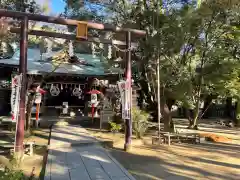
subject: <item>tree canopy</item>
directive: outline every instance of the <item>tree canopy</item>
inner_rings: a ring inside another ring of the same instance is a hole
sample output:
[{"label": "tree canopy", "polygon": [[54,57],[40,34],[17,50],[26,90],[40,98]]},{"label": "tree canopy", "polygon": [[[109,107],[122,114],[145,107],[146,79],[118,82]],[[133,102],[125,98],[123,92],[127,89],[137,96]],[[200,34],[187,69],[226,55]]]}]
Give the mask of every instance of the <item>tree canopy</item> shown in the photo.
[{"label": "tree canopy", "polygon": [[[174,103],[194,111],[194,115],[190,120],[190,127],[196,126],[199,113],[200,103],[208,96],[213,94],[217,97],[229,97],[240,98],[240,83],[239,79],[240,75],[240,52],[239,48],[240,38],[240,2],[237,0],[207,0],[203,1],[195,0],[153,0],[149,1],[143,0],[135,0],[131,1],[125,0],[116,1],[108,0],[103,1],[95,0],[80,1],[78,0],[65,0],[66,3],[65,12],[61,15],[68,18],[74,19],[104,23],[111,23],[120,26],[146,30],[147,34],[146,37],[140,38],[133,36],[133,41],[138,42],[138,48],[132,52],[133,62],[133,70],[135,81],[141,85],[142,89],[141,98],[148,104],[147,108],[150,110],[156,110],[157,75],[157,60],[160,59],[160,77],[162,106],[162,114],[166,114],[169,127],[171,119],[170,114],[165,111],[172,107],[170,106]],[[47,8],[37,6],[36,1],[30,1],[26,4],[18,4],[22,1],[9,0],[11,1],[1,0],[1,7],[16,10],[24,10],[30,12],[39,13]],[[110,47],[99,44],[95,44],[97,50],[103,55],[110,65],[115,66],[112,57],[108,57],[103,51]],[[89,33],[93,36],[97,36],[112,37],[112,35],[92,30]],[[117,47],[113,48],[112,53],[115,59],[117,58]],[[86,44],[84,48],[88,51],[95,49]],[[74,32],[75,28],[69,27],[69,31]]]},{"label": "tree canopy", "polygon": [[129,1],[125,0],[117,1],[79,1],[67,0],[66,16],[79,18],[85,20],[91,20],[101,22],[111,22],[117,25],[146,30],[147,34],[145,38],[133,39],[139,43],[138,49],[134,52],[135,72],[143,87],[143,96],[149,105],[156,103],[156,90],[157,86],[156,71],[156,67],[157,59],[160,58],[161,89],[161,93],[163,104],[168,103],[168,100],[173,100],[180,105],[194,110],[195,114],[190,124],[194,127],[197,123],[200,104],[208,94],[213,94],[223,97],[239,97],[239,72],[239,62],[240,52],[238,47],[240,38],[240,24],[239,20],[240,4],[238,0],[231,1],[223,0],[192,1],[182,0],[153,0],[149,1],[139,0]]}]

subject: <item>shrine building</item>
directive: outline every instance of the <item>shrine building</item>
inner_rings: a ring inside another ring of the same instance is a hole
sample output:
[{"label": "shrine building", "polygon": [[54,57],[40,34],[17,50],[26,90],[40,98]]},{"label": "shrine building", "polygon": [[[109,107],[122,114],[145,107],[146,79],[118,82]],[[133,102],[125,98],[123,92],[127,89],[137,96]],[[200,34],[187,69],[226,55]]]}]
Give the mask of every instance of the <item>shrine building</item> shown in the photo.
[{"label": "shrine building", "polygon": [[[28,89],[32,83],[37,83],[47,92],[40,97],[40,116],[53,116],[58,117],[64,114],[71,117],[71,113],[75,116],[85,116],[89,115],[89,102],[93,97],[88,93],[92,90],[97,90],[104,94],[105,94],[107,89],[116,88],[116,83],[119,79],[119,76],[122,76],[123,70],[119,68],[109,68],[102,60],[103,57],[96,56],[91,54],[74,53],[74,56],[70,56],[66,51],[62,50],[49,53],[41,54],[39,49],[35,48],[28,48],[27,61],[27,65]],[[16,50],[13,56],[8,59],[1,59],[0,62],[0,116],[10,116],[11,112],[11,81],[12,75],[17,73],[19,66],[20,50]],[[33,114],[34,110],[35,104],[33,107]],[[99,99],[99,96],[95,97]]]}]

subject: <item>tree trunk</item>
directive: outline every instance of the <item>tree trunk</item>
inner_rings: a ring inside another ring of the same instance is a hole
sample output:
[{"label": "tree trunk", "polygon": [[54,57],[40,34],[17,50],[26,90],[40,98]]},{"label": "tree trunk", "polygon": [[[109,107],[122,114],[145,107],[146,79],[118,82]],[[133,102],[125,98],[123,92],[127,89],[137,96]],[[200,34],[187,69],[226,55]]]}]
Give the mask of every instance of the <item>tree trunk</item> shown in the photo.
[{"label": "tree trunk", "polygon": [[196,103],[195,108],[194,110],[189,110],[189,118],[188,116],[189,124],[188,129],[196,129],[196,130],[198,129],[197,125],[197,121],[199,117],[200,107],[200,96]]},{"label": "tree trunk", "polygon": [[200,97],[199,100],[197,102],[194,112],[194,116],[191,126],[191,128],[195,129],[199,129],[197,127],[197,121],[199,117],[200,107]]},{"label": "tree trunk", "polygon": [[28,131],[30,130],[31,118],[32,107],[33,105],[34,95],[30,93],[28,97],[27,105],[26,112],[26,119],[25,130]]},{"label": "tree trunk", "polygon": [[196,102],[195,107],[193,114],[194,112],[193,118],[194,119],[190,120],[190,123],[188,128],[193,129],[198,129],[197,125],[197,121],[199,117],[200,107],[200,99],[201,101],[200,97],[201,93],[201,88],[198,93],[198,94]]},{"label": "tree trunk", "polygon": [[232,97],[228,97],[226,100],[226,104],[224,114],[226,118],[231,118],[232,104]]},{"label": "tree trunk", "polygon": [[194,115],[192,114],[194,114],[192,109],[185,108],[185,117],[188,119],[189,123],[189,127],[192,126],[193,123],[193,119]]},{"label": "tree trunk", "polygon": [[208,110],[210,105],[211,105],[213,98],[213,96],[212,95],[208,95],[205,100],[204,103],[203,111],[204,115],[203,113],[203,118],[208,118],[209,116],[209,111]]},{"label": "tree trunk", "polygon": [[197,125],[197,121],[199,117],[200,108],[201,96],[202,88],[203,80],[202,71],[202,67],[201,65],[201,69],[200,73],[201,72],[199,76],[199,85],[197,89],[196,100],[194,112],[194,116],[192,121],[190,122],[189,127],[191,129],[198,129]]},{"label": "tree trunk", "polygon": [[163,117],[164,125],[164,131],[169,132],[174,132],[174,126],[171,115],[171,111],[170,111],[168,106],[166,102],[163,102],[161,105],[161,113]]},{"label": "tree trunk", "polygon": [[170,111],[171,111],[172,106],[175,104],[176,100],[172,99],[168,99],[167,101],[167,105]]},{"label": "tree trunk", "polygon": [[236,109],[236,114],[235,112],[236,116],[235,114],[235,120],[236,126],[240,126],[240,99],[239,97],[237,102]]}]

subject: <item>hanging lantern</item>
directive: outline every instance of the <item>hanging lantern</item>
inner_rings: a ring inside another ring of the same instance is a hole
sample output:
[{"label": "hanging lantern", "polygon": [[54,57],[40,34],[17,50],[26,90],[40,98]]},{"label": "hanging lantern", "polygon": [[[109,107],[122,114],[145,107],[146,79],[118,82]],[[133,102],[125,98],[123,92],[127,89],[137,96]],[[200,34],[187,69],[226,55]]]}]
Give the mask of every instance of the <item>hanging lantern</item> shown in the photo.
[{"label": "hanging lantern", "polygon": [[92,84],[94,86],[99,86],[100,83],[98,79],[96,78],[94,78]]},{"label": "hanging lantern", "polygon": [[94,114],[95,116],[94,112],[96,107],[98,106],[99,102],[97,98],[97,94],[101,94],[101,92],[97,90],[92,90],[87,93],[90,94],[91,94],[91,101],[89,103],[91,107],[92,112],[91,113],[92,117],[92,121],[93,123]]},{"label": "hanging lantern", "polygon": [[104,81],[105,86],[108,86],[109,85],[109,81],[107,80]]},{"label": "hanging lantern", "polygon": [[99,80],[100,86],[105,86],[104,81],[105,80]]}]

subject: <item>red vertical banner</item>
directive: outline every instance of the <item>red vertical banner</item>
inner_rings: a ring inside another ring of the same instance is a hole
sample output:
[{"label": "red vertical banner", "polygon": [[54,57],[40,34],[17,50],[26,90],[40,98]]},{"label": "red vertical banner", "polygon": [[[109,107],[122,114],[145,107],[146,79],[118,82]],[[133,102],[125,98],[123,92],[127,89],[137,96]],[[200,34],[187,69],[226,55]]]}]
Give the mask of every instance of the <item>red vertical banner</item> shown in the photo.
[{"label": "red vertical banner", "polygon": [[131,32],[127,32],[126,35],[126,41],[127,47],[126,45],[127,50],[126,55],[126,82],[125,101],[125,122],[125,141],[124,148],[126,151],[130,149],[131,145],[132,127],[131,111],[132,97],[131,82],[132,84],[131,69]]},{"label": "red vertical banner", "polygon": [[128,61],[127,66],[126,77],[125,92],[125,102],[124,100],[125,106],[125,119],[131,119],[131,102],[132,96],[131,98],[132,92],[131,86],[132,82],[132,80],[131,73],[132,75],[131,68],[131,61]]}]

